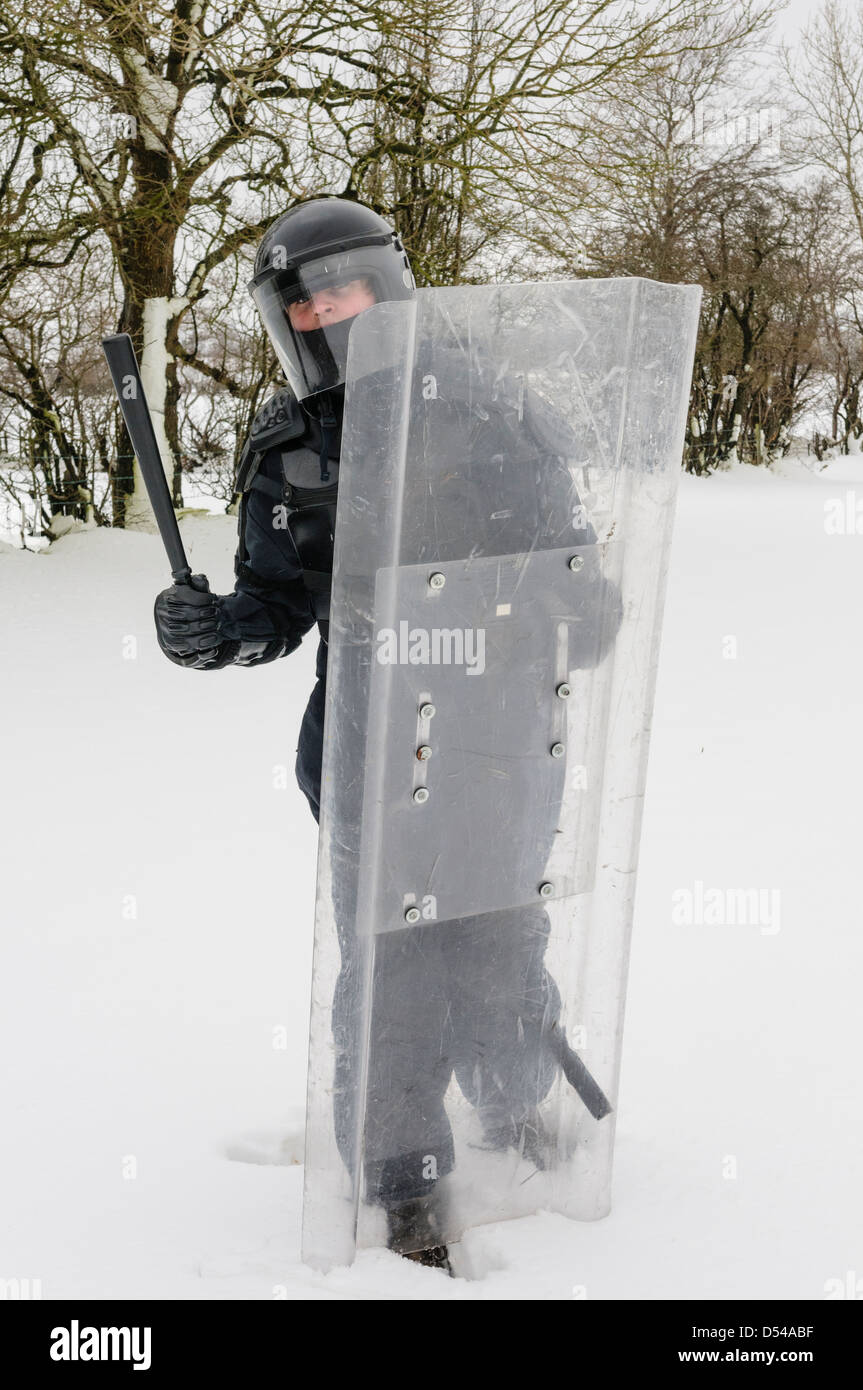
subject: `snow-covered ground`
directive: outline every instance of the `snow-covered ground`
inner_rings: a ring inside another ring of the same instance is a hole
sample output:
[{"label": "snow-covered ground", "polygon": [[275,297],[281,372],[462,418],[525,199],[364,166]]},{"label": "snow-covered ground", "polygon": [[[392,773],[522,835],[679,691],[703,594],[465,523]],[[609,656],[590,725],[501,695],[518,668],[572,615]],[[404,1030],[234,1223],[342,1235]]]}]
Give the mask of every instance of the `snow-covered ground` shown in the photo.
[{"label": "snow-covered ground", "polygon": [[[706,480],[683,478],[657,700],[630,986],[612,1216],[587,1226],[547,1214],[473,1231],[457,1252],[462,1278],[453,1281],[382,1251],[362,1253],[352,1268],[317,1275],[299,1261],[304,1091],[316,829],[292,776],[299,720],[313,680],[314,638],[288,660],[252,671],[184,672],[161,657],[152,634],[151,599],[167,578],[157,538],[102,530],[70,534],[45,553],[0,552],[3,657],[2,848],[0,1278],[40,1279],[43,1297],[371,1299],[503,1299],[636,1298],[825,1297],[825,1284],[863,1270],[863,1089],[860,1064],[861,914],[860,788],[863,783],[863,462],[854,458],[815,476],[788,465],[784,478],[745,468]],[[714,889],[772,889],[770,921],[746,926],[678,925],[675,893]],[[188,518],[182,524],[193,563],[222,593],[231,587],[234,520]],[[825,502],[861,503],[860,535],[825,531]]]}]

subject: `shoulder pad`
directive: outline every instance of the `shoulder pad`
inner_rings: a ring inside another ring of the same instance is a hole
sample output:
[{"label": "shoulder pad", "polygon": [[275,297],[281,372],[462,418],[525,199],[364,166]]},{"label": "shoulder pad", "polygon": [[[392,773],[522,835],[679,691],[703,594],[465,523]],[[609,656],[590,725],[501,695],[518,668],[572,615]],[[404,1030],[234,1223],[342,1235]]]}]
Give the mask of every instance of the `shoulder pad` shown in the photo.
[{"label": "shoulder pad", "polygon": [[525,393],[524,408],[525,418],[537,443],[552,453],[565,458],[576,458],[579,454],[579,441],[571,425],[551,403],[535,389],[529,388]]},{"label": "shoulder pad", "polygon": [[255,416],[252,423],[248,442],[252,451],[261,452],[280,442],[298,437],[303,434],[306,426],[300,406],[290,389],[285,388],[278,391],[267,400]]}]

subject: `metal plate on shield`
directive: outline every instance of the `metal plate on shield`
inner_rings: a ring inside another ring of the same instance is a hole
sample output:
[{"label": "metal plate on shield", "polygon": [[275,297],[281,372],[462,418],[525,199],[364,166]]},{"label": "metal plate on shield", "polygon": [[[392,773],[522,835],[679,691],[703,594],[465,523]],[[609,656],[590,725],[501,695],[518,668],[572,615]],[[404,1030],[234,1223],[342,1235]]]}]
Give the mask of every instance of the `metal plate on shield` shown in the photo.
[{"label": "metal plate on shield", "polygon": [[[604,744],[597,722],[608,716],[600,679],[579,681],[578,666],[594,666],[592,647],[602,642],[602,614],[594,611],[605,591],[591,582],[599,549],[606,577],[613,572],[614,546],[592,546],[378,570],[375,591],[375,644],[370,703],[380,724],[385,757],[366,782],[365,832],[382,850],[359,894],[372,905],[368,920],[375,931],[402,929],[411,921],[442,921],[589,891],[593,881]],[[576,566],[588,555],[594,564],[585,573]]]}]

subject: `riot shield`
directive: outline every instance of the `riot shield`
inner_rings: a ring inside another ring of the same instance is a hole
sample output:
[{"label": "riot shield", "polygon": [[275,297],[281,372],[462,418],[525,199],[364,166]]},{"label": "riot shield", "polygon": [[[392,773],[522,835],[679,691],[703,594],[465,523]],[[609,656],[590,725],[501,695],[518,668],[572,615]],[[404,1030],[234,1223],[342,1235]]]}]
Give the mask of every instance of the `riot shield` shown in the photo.
[{"label": "riot shield", "polygon": [[629,279],[421,291],[414,300],[376,306],[359,318],[351,334],[331,605],[309,1074],[303,1251],[305,1260],[321,1268],[350,1262],[357,1247],[387,1245],[404,1251],[457,1240],[467,1227],[548,1208],[585,1220],[607,1213],[628,949],[664,586],[701,290]]}]

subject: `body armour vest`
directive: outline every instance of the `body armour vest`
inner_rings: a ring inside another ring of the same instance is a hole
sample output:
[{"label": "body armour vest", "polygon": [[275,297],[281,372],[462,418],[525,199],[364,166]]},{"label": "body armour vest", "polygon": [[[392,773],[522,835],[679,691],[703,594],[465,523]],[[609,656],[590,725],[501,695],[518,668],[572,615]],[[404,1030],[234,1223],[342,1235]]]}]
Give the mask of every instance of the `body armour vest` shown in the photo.
[{"label": "body armour vest", "polygon": [[[240,459],[235,486],[240,495],[240,563],[238,570],[261,582],[246,562],[244,538],[245,499],[250,491],[260,491],[272,500],[278,522],[293,546],[316,620],[327,621],[329,613],[341,435],[340,417],[326,401],[320,420],[305,412],[290,392],[282,389],[269,399],[255,417],[249,437]],[[261,471],[266,458],[267,468]]]}]

